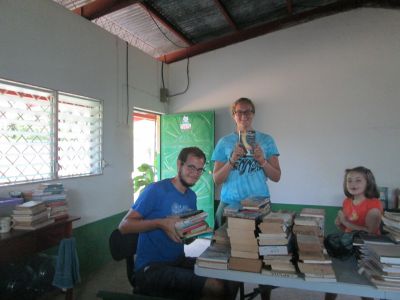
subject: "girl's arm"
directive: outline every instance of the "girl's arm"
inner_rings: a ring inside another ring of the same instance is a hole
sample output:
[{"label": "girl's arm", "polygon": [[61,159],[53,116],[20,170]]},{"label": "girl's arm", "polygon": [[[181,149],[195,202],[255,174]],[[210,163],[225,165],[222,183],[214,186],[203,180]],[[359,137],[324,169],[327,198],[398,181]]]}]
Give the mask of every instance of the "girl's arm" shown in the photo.
[{"label": "girl's arm", "polygon": [[365,226],[362,226],[356,225],[348,221],[345,217],[342,211],[339,211],[338,216],[340,223],[341,224],[351,231],[356,230],[361,230],[365,231],[369,233],[375,233],[378,229],[380,225],[381,219],[381,213],[379,209],[375,208],[373,208],[367,213],[365,222]]}]

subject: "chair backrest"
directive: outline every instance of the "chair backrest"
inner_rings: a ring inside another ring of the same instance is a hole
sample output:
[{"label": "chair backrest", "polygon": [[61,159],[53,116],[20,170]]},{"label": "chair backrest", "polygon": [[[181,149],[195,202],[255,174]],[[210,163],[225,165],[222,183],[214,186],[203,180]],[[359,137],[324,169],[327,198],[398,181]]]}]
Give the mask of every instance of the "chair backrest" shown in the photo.
[{"label": "chair backrest", "polygon": [[129,281],[133,287],[135,287],[134,264],[134,256],[136,253],[137,243],[139,234],[137,233],[122,234],[117,228],[111,234],[109,240],[109,245],[111,254],[114,260],[119,261],[125,258],[126,262],[127,274]]}]

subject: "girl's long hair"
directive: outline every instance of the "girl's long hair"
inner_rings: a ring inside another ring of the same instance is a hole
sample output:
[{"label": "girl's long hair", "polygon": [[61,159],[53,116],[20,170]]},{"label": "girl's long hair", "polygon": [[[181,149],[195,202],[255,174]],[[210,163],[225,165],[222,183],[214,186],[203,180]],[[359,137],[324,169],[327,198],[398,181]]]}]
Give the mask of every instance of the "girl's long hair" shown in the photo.
[{"label": "girl's long hair", "polygon": [[349,198],[353,198],[353,197],[350,193],[347,188],[347,177],[349,173],[354,172],[359,173],[363,175],[367,182],[365,193],[365,197],[368,198],[379,198],[380,196],[377,185],[376,184],[375,178],[371,170],[362,166],[361,166],[350,169],[346,169],[345,172],[344,180],[343,185],[345,195]]}]

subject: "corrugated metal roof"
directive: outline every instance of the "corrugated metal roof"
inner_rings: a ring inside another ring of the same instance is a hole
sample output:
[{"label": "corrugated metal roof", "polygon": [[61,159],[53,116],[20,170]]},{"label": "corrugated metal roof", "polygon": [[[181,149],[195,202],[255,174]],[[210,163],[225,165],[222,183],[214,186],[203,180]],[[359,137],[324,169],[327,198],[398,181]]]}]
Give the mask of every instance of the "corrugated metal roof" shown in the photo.
[{"label": "corrugated metal roof", "polygon": [[396,8],[400,8],[400,0],[53,0],[58,3],[93,22],[154,57],[167,62],[172,62],[238,42],[287,27],[296,25],[313,19],[340,12],[365,6]]}]

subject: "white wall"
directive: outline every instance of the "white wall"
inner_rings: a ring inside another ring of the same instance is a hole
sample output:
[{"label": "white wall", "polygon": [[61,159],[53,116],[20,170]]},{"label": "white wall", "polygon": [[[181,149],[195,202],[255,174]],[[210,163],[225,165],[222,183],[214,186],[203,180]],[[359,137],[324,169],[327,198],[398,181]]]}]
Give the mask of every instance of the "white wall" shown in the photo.
[{"label": "white wall", "polygon": [[[158,101],[160,83],[159,76],[159,63],[135,48],[129,47],[129,105],[126,100],[126,43],[99,27],[74,14],[51,0],[30,1],[22,0],[1,0],[0,5],[0,77],[61,91],[92,97],[104,101],[104,149],[103,156],[108,165],[104,170],[104,175],[61,180],[67,190],[71,214],[83,217],[76,225],[81,225],[118,213],[129,208],[132,200],[132,185],[131,176],[133,160],[132,139],[132,124],[129,115],[135,105],[153,111],[165,112],[165,106]],[[17,185],[0,189],[0,196],[6,196],[10,190],[29,191],[36,185]]]},{"label": "white wall", "polygon": [[[190,66],[191,85],[188,93],[170,100],[170,112],[216,110],[216,140],[233,130],[234,124],[229,114],[228,106],[239,97],[249,97],[256,103],[255,128],[271,134],[276,140],[281,156],[282,179],[279,183],[270,183],[273,202],[282,203],[340,205],[343,198],[342,183],[345,168],[363,165],[372,169],[380,186],[400,187],[400,120],[399,116],[400,108],[400,10],[363,8],[319,19],[191,58]],[[186,82],[185,73],[186,61],[169,65],[169,88],[172,93],[184,89]]]}]

